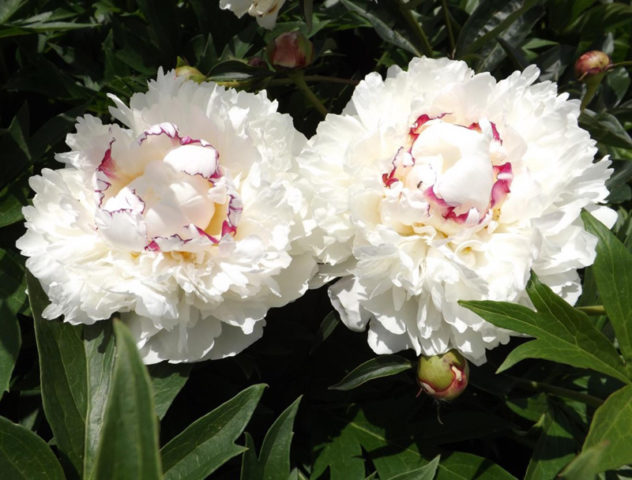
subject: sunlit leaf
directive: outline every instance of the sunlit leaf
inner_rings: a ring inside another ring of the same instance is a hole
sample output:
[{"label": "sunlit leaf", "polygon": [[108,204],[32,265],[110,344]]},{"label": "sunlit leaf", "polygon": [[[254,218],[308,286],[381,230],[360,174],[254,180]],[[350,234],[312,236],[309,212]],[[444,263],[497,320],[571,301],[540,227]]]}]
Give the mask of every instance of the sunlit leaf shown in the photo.
[{"label": "sunlit leaf", "polygon": [[111,330],[107,325],[96,325],[89,327],[74,326],[63,322],[43,319],[40,314],[48,303],[48,299],[35,278],[27,274],[29,297],[33,314],[40,363],[42,398],[45,413],[55,437],[57,445],[70,461],[78,474],[83,473],[86,479],[92,471],[99,441],[114,362],[114,343]]},{"label": "sunlit leaf", "polygon": [[616,335],[622,353],[628,361],[632,361],[632,255],[624,245],[599,221],[586,212],[582,212],[582,218],[588,231],[598,237],[599,241],[597,245],[597,257],[592,269],[595,276],[599,293]]},{"label": "sunlit leaf", "polygon": [[60,465],[49,446],[40,437],[21,426],[13,423],[4,417],[0,417],[0,476],[8,480],[62,480],[66,478]]},{"label": "sunlit leaf", "polygon": [[194,422],[162,448],[161,452],[166,480],[180,479],[187,480],[204,479],[228,460],[243,452],[246,449],[233,443],[245,428],[266,386],[259,383],[244,390],[217,408]]},{"label": "sunlit leaf", "polygon": [[575,309],[553,293],[550,288],[540,282],[533,273],[526,290],[538,311],[535,312],[521,305],[494,301],[465,301],[460,303],[494,325],[536,337],[536,339],[523,344],[514,349],[497,370],[502,371],[527,358],[540,358],[563,363],[582,368],[589,368],[609,375],[626,383],[630,382],[624,371],[624,365],[613,345],[594,325],[585,314]]},{"label": "sunlit leaf", "polygon": [[248,443],[249,450],[244,454],[241,473],[241,480],[273,480],[277,478],[288,478],[290,474],[290,450],[293,433],[293,424],[301,398],[300,396],[285,410],[278,417],[267,432],[262,445],[258,459],[254,450],[251,438]]},{"label": "sunlit leaf", "polygon": [[330,389],[335,390],[350,390],[359,386],[371,380],[394,375],[413,368],[411,362],[405,358],[397,355],[383,355],[370,359],[357,367],[336,384],[331,386]]},{"label": "sunlit leaf", "polygon": [[114,320],[114,331],[116,339],[116,353],[113,373],[103,421],[103,426],[92,477],[97,480],[132,480],[136,479],[151,480],[161,478],[160,456],[158,449],[158,435],[157,420],[154,412],[153,397],[149,376],[137,350],[136,344],[127,327],[118,320]]}]

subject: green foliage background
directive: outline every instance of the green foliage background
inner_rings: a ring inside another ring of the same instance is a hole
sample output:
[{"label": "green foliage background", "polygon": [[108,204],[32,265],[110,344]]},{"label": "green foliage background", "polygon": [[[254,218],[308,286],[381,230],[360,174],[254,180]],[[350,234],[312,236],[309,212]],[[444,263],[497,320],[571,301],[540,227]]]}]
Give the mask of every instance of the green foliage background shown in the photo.
[{"label": "green foliage background", "polygon": [[[630,179],[632,175],[632,95],[629,64],[632,59],[632,6],[630,2],[585,0],[433,0],[391,1],[341,0],[330,8],[313,1],[287,1],[274,31],[263,31],[250,16],[242,19],[219,9],[217,0],[160,1],[138,0],[65,1],[57,0],[5,0],[0,3],[0,475],[4,479],[313,479],[551,479],[629,478],[632,472],[632,421],[632,232]],[[618,65],[607,74],[579,121],[598,142],[600,155],[610,154],[616,171],[609,182],[611,204],[620,214],[613,234],[586,214],[585,227],[599,237],[597,262],[583,273],[584,293],[577,308],[569,307],[533,276],[527,289],[537,311],[501,302],[463,302],[490,322],[531,335],[490,352],[487,364],[471,370],[470,388],[453,403],[439,405],[418,393],[411,352],[375,358],[362,335],[340,326],[323,289],[312,291],[291,305],[270,312],[264,338],[235,358],[192,365],[142,365],[126,327],[115,320],[84,328],[40,319],[47,301],[36,280],[27,274],[14,242],[23,232],[21,207],[29,202],[28,178],[45,167],[57,168],[53,153],[65,151],[64,140],[79,114],[90,113],[108,119],[109,91],[126,100],[134,91],[142,91],[161,65],[166,70],[187,62],[215,81],[249,91],[265,90],[309,137],[323,115],[295,84],[296,73],[274,70],[265,60],[266,45],[279,33],[297,29],[312,38],[316,61],[300,72],[329,112],[340,112],[363,75],[396,64],[405,67],[413,56],[453,57],[501,78],[534,62],[542,69],[541,80],[553,80],[574,99],[585,96],[585,86],[575,79],[572,66],[581,52],[603,49]]]}]

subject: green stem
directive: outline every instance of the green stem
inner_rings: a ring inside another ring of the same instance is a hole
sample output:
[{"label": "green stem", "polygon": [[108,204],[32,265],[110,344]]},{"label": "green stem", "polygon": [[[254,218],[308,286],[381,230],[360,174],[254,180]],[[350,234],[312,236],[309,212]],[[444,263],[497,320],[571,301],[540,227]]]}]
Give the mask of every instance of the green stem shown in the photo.
[{"label": "green stem", "polygon": [[442,9],[444,13],[445,19],[451,51],[453,56],[456,48],[456,43],[452,26],[452,22],[451,22],[449,9],[447,4],[447,0],[442,0]]},{"label": "green stem", "polygon": [[411,12],[411,9],[404,4],[401,0],[396,0],[396,4],[403,18],[407,24],[411,32],[416,38],[420,49],[423,54],[431,58],[432,56],[433,49],[421,25],[416,21]]},{"label": "green stem", "polygon": [[601,73],[592,77],[586,81],[586,85],[587,89],[585,94],[581,101],[580,107],[580,111],[584,112],[583,111],[593,98],[596,93],[605,73]]},{"label": "green stem", "polygon": [[[304,75],[304,79],[306,82],[327,83],[334,83],[351,85],[356,86],[360,81],[350,79],[320,75]],[[252,79],[236,80],[214,80],[211,78],[207,79],[213,81],[219,85],[231,88],[237,88],[247,86],[252,83]],[[277,86],[296,84],[294,80],[290,78],[269,79],[269,85]]]},{"label": "green stem", "polygon": [[597,397],[572,390],[566,388],[560,387],[546,383],[529,380],[525,380],[517,377],[507,376],[510,379],[518,386],[528,390],[547,393],[560,397],[579,401],[583,403],[598,408],[603,402],[603,400]]},{"label": "green stem", "polygon": [[288,74],[289,78],[293,80],[295,84],[298,88],[303,94],[323,116],[323,117],[327,115],[328,111],[324,105],[320,100],[314,93],[306,83],[305,78],[303,71],[299,70]]},{"label": "green stem", "polygon": [[589,306],[585,306],[575,307],[579,310],[589,315],[599,316],[601,315],[605,315],[606,313],[605,309],[603,305],[591,305]]}]

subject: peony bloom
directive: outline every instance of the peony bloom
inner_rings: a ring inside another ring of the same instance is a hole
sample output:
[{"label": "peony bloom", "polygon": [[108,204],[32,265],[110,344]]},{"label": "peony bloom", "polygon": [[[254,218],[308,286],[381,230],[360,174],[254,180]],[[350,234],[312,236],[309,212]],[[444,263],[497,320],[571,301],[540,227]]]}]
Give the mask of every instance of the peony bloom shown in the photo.
[{"label": "peony bloom", "polygon": [[579,216],[582,207],[594,212],[611,225],[616,216],[610,209],[597,206],[609,195],[604,183],[611,173],[607,159],[593,164],[596,147],[587,132],[578,127],[579,102],[558,94],[552,82],[534,83],[539,73],[534,66],[498,82],[489,73],[475,74],[463,62],[440,59],[416,58],[410,64],[407,72],[391,67],[385,80],[372,72],[357,87],[342,115],[328,115],[301,155],[301,168],[314,185],[313,207],[319,228],[313,233],[324,276],[342,276],[329,290],[330,297],[343,322],[351,329],[361,331],[368,327],[368,343],[376,353],[389,353],[411,348],[419,355],[437,355],[456,348],[477,365],[485,361],[485,351],[507,341],[511,332],[497,328],[458,305],[457,301],[486,299],[529,303],[524,291],[531,270],[570,303],[574,303],[582,291],[577,270],[594,262],[596,239],[585,231]]},{"label": "peony bloom", "polygon": [[246,13],[256,18],[258,24],[262,27],[267,29],[271,29],[275,26],[277,17],[281,8],[286,0],[220,0],[220,8],[231,10],[236,16],[240,18]]},{"label": "peony bloom", "polygon": [[267,309],[288,303],[303,294],[317,267],[312,257],[296,246],[311,227],[307,207],[297,176],[294,158],[306,141],[293,127],[291,117],[277,113],[275,103],[268,100],[264,92],[257,95],[225,89],[211,83],[198,84],[161,71],[146,93],[132,96],[129,108],[115,96],[111,114],[125,125],[105,124],[91,115],[78,119],[77,133],[66,138],[70,150],[55,157],[67,166],[58,170],[45,169],[29,181],[36,194],[31,207],[24,207],[27,231],[17,244],[27,258],[27,267],[40,280],[51,302],[42,315],[50,320],[61,315],[71,324],[90,324],[119,312],[131,329],[146,364],[160,361],[185,362],[235,355],[261,336]]}]

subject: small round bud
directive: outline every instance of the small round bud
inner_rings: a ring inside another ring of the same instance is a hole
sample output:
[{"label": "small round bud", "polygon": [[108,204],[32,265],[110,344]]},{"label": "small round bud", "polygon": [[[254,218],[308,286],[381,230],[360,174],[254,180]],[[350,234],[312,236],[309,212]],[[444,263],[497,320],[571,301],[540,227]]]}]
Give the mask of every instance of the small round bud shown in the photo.
[{"label": "small round bud", "polygon": [[434,398],[443,401],[450,401],[458,397],[467,387],[469,375],[469,364],[465,358],[456,350],[451,350],[446,353],[429,357],[423,356],[420,357],[417,371],[418,381],[423,391]]},{"label": "small round bud", "polygon": [[575,63],[575,74],[580,81],[605,73],[610,67],[612,65],[610,57],[604,52],[597,50],[592,50],[581,55]]},{"label": "small round bud", "polygon": [[267,52],[268,58],[271,64],[276,67],[293,68],[300,68],[309,65],[313,59],[313,43],[298,31],[284,33],[275,38],[267,47]]},{"label": "small round bud", "polygon": [[182,65],[175,69],[176,76],[180,77],[184,77],[195,82],[200,83],[206,80],[206,76],[203,75],[197,68],[187,65]]}]

